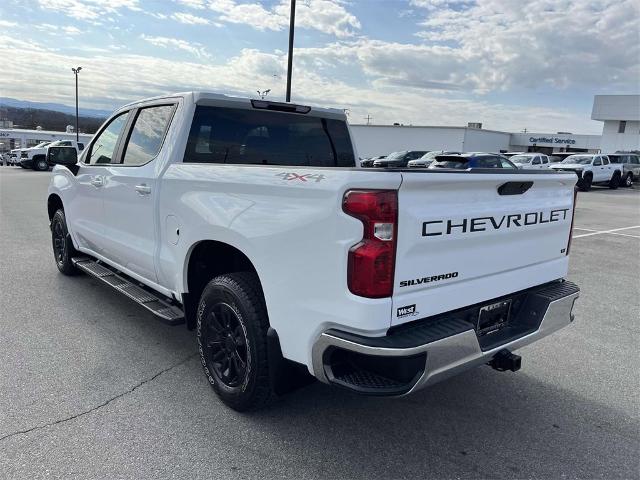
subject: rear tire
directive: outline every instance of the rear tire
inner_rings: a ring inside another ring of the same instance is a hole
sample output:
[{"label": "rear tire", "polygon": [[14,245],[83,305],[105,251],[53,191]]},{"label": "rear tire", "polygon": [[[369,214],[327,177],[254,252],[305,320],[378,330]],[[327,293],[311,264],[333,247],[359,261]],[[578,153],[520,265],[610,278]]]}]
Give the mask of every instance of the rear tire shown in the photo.
[{"label": "rear tire", "polygon": [[588,174],[587,173],[579,182],[579,190],[583,191],[585,192],[590,190],[591,189],[592,181],[592,176]]},{"label": "rear tire", "polygon": [[630,188],[633,187],[633,174],[630,172],[625,176],[624,185],[626,188]]},{"label": "rear tire", "polygon": [[620,172],[616,171],[610,180],[608,185],[610,189],[616,189],[619,187],[621,180],[621,176]]},{"label": "rear tire", "polygon": [[69,233],[67,228],[65,215],[63,209],[58,209],[51,220],[52,244],[54,256],[58,270],[65,275],[71,276],[79,273],[78,269],[74,266],[71,259],[78,254],[74,247]]},{"label": "rear tire", "polygon": [[257,410],[267,405],[275,396],[270,382],[267,352],[267,333],[269,325],[265,303],[258,278],[254,273],[239,272],[218,276],[211,280],[204,289],[198,306],[196,324],[196,333],[201,362],[210,384],[216,393],[227,406],[238,411]]}]

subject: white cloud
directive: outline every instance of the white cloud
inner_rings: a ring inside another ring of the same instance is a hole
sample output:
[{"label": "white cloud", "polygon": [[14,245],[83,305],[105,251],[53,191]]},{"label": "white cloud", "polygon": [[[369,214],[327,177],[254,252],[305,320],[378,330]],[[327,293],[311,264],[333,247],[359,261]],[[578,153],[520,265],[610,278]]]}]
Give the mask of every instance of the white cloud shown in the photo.
[{"label": "white cloud", "polygon": [[524,4],[507,0],[483,0],[472,4],[466,1],[448,2],[444,0],[413,0],[414,5],[426,7],[427,13],[419,36],[431,45],[443,44],[452,45],[447,56],[451,61],[463,61],[474,80],[474,87],[481,90],[507,89],[513,87],[535,88],[546,85],[555,88],[564,88],[577,85],[628,85],[640,78],[640,30],[637,25],[640,18],[640,4],[635,0],[605,0],[579,1],[532,0]]},{"label": "white cloud", "polygon": [[9,28],[14,27],[18,25],[16,22],[14,22],[3,20],[0,19],[0,27],[5,28]]},{"label": "white cloud", "polygon": [[[271,89],[270,99],[280,100],[284,97],[286,53],[266,53],[247,48],[224,64],[201,63],[116,52],[96,52],[75,56],[57,53],[38,44],[0,36],[0,42],[8,47],[0,52],[0,62],[7,64],[16,56],[24,61],[12,64],[11,76],[0,76],[0,89],[6,96],[71,104],[73,100],[73,82],[67,69],[71,65],[82,65],[82,104],[87,107],[113,108],[133,100],[174,91],[198,89],[249,96],[255,95],[256,90]],[[352,123],[363,123],[366,115],[371,113],[376,123],[385,123],[465,125],[469,121],[482,121],[486,128],[505,129],[525,127],[542,131],[568,130],[585,133],[600,131],[601,125],[589,120],[589,112],[575,112],[562,107],[550,108],[497,104],[486,101],[432,94],[412,88],[391,87],[386,84],[356,85],[296,63],[293,76],[293,101],[350,109]],[[170,48],[180,48],[174,39],[154,40],[156,44]],[[331,49],[348,51],[347,47],[338,44],[325,50],[316,52],[318,57]],[[309,62],[308,50],[300,49],[300,61]],[[39,78],[47,78],[46,89],[38,82]],[[350,64],[353,58],[345,55],[342,60]],[[16,82],[11,78],[22,78],[23,82]],[[522,118],[527,118],[527,125],[522,125]]]},{"label": "white cloud", "polygon": [[68,35],[78,35],[82,33],[82,31],[78,28],[74,26],[64,26],[63,28],[62,26],[62,31]]},{"label": "white cloud", "polygon": [[184,6],[196,9],[204,9],[206,8],[206,4],[205,0],[174,0],[176,1],[180,4],[184,5]]},{"label": "white cloud", "polygon": [[142,34],[140,38],[153,45],[164,48],[172,48],[182,50],[190,53],[199,58],[210,58],[210,55],[202,45],[198,43],[191,43],[184,40],[174,38],[158,36],[149,36]]},{"label": "white cloud", "polygon": [[40,31],[53,35],[58,35],[60,32],[69,36],[74,36],[83,33],[83,31],[76,27],[71,25],[63,26],[47,23],[41,24],[35,24],[31,26]]},{"label": "white cloud", "polygon": [[[303,2],[298,2],[296,8],[296,27],[314,30],[341,38],[353,36],[361,27],[359,20],[352,14],[347,11],[340,0],[307,0]],[[290,0],[282,0],[271,9],[266,8],[263,4],[258,2],[248,3],[239,3],[235,0],[209,0],[208,6],[212,10],[220,14],[219,19],[228,23],[244,24],[261,31],[267,30],[280,31],[288,28],[290,11]]]},{"label": "white cloud", "polygon": [[120,15],[120,10],[127,9],[136,11],[140,10],[139,4],[139,0],[42,0],[38,0],[40,8],[55,11],[67,16],[80,20],[87,21],[97,21],[102,17],[106,15]]},{"label": "white cloud", "polygon": [[283,29],[288,23],[288,18],[264,8],[262,4],[258,3],[238,3],[234,0],[210,0],[208,5],[211,10],[220,14],[219,19],[226,22],[238,24],[246,24],[258,30],[273,30],[278,31]]},{"label": "white cloud", "polygon": [[[361,27],[360,21],[352,14],[348,12],[340,1],[330,0],[308,0],[310,1],[297,3],[296,10],[296,27],[311,29],[315,30],[341,38],[354,36]],[[288,0],[283,0],[274,10],[287,19],[287,26],[290,10],[290,4]]]},{"label": "white cloud", "polygon": [[184,24],[197,25],[206,25],[212,23],[208,19],[198,16],[187,13],[179,12],[175,12],[170,17],[179,22]]}]

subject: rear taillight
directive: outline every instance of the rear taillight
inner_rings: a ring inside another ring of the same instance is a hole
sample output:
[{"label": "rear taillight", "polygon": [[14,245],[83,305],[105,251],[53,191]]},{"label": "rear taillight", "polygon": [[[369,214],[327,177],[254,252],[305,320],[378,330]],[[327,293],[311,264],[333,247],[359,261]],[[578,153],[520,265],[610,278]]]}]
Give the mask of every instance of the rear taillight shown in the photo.
[{"label": "rear taillight", "polygon": [[346,192],[343,201],[343,212],[358,219],[363,223],[363,239],[351,248],[348,255],[348,288],[355,295],[371,298],[391,297],[393,290],[393,281],[395,264],[398,204],[397,191],[381,190],[351,190]]},{"label": "rear taillight", "polygon": [[569,237],[566,249],[566,255],[569,255],[569,252],[571,244],[573,233],[574,222],[575,216],[575,211],[577,199],[578,188],[574,186],[574,194],[573,203],[572,214],[571,225],[569,235]]}]

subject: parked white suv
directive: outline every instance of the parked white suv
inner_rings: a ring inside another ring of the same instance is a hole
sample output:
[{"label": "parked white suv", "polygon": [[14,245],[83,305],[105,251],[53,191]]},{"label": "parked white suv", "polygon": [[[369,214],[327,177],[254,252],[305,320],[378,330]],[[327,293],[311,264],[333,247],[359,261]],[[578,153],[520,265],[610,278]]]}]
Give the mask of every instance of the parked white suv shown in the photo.
[{"label": "parked white suv", "polygon": [[587,191],[591,189],[592,184],[606,184],[612,189],[617,189],[620,184],[622,177],[622,165],[610,163],[608,156],[599,154],[576,154],[568,157],[561,162],[552,164],[550,168],[556,171],[571,171],[575,172],[578,178],[578,187],[583,191]]},{"label": "parked white suv", "polygon": [[548,169],[550,162],[548,156],[544,154],[536,153],[524,153],[511,156],[509,159],[512,162],[520,169]]},{"label": "parked white suv", "polygon": [[55,261],[62,274],[86,272],[131,298],[166,322],[195,328],[199,354],[208,382],[227,405],[239,410],[257,408],[293,386],[302,373],[355,392],[374,395],[404,395],[472,367],[489,364],[498,370],[518,370],[521,358],[511,352],[570,324],[579,288],[562,278],[567,274],[574,203],[575,174],[511,169],[356,169],[356,157],[344,111],[194,92],[139,101],[120,108],[100,129],[78,160],[75,149],[49,146],[49,160],[56,164],[47,195]]}]

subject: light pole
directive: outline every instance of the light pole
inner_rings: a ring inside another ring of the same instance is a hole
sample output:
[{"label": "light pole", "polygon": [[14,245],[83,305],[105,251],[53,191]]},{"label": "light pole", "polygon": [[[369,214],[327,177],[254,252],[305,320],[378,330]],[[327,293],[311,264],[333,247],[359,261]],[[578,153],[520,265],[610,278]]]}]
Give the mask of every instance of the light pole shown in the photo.
[{"label": "light pole", "polygon": [[286,102],[291,102],[291,88],[292,66],[293,56],[294,34],[295,12],[296,0],[291,0],[290,20],[289,37],[288,64],[287,76],[286,95]]},{"label": "light pole", "polygon": [[75,92],[76,114],[76,123],[75,127],[76,133],[76,142],[79,142],[79,135],[78,124],[79,120],[78,103],[78,74],[82,69],[81,65],[76,68],[72,68],[72,70],[75,76]]}]

